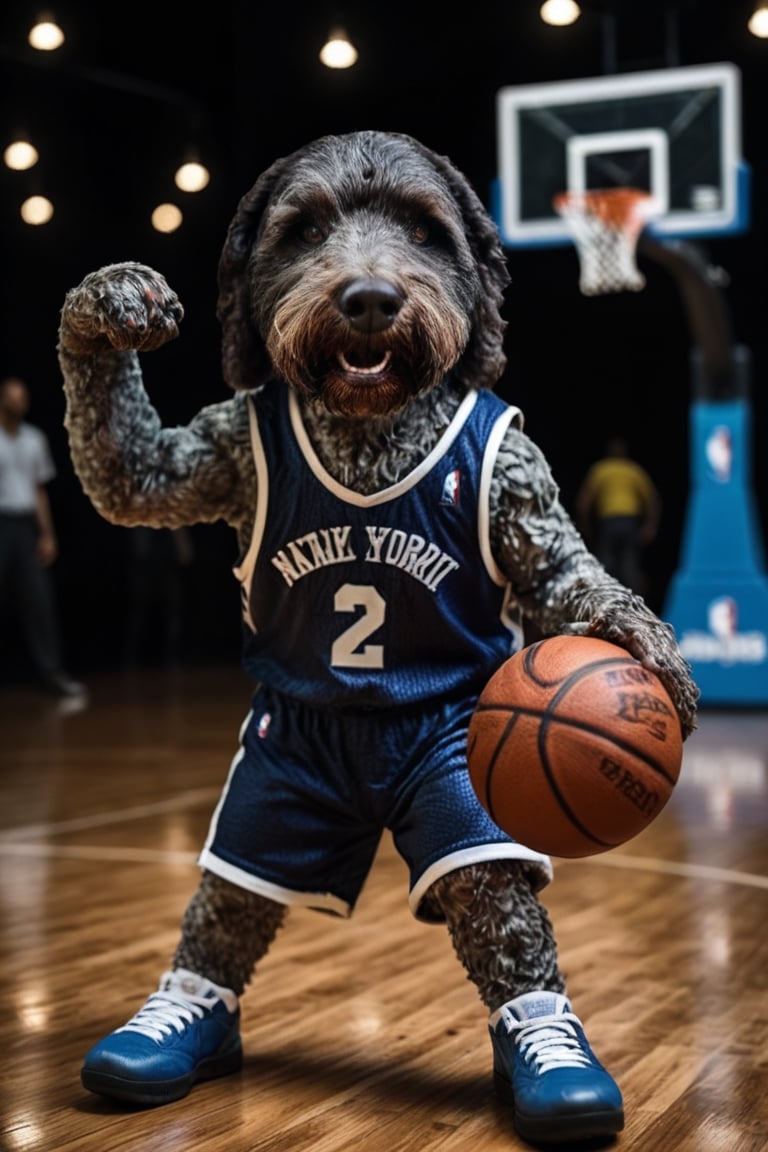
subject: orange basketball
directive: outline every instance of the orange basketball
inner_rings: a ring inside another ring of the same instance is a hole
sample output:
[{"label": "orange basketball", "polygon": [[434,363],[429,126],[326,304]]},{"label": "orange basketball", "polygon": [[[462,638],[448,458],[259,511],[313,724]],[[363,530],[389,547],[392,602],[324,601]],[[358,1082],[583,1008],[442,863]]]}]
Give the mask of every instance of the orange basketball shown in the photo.
[{"label": "orange basketball", "polygon": [[517,840],[535,850],[562,857],[583,857],[601,853],[624,843],[644,830],[658,815],[671,796],[682,764],[682,734],[676,710],[660,680],[620,647],[597,638],[560,636],[535,642],[507,660],[491,678],[481,694],[468,729],[468,762],[470,779],[480,801],[494,822]]}]

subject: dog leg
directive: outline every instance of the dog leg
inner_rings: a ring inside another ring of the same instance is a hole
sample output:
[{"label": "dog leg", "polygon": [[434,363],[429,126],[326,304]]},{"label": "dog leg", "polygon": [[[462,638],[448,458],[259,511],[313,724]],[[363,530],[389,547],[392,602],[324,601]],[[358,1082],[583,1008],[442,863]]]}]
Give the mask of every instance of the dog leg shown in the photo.
[{"label": "dog leg", "polygon": [[556,942],[548,913],[536,896],[525,863],[499,861],[457,869],[440,878],[432,887],[430,895],[444,915],[455,951],[486,1007],[491,1011],[518,995],[540,989],[561,993],[565,992],[565,982],[558,966]]},{"label": "dog leg", "polygon": [[[491,1014],[489,1024],[494,1056],[494,1085],[501,1100],[514,1105],[514,1125],[524,1138],[562,1137],[564,1133],[613,1134],[624,1125],[621,1091],[593,1054],[565,996],[565,982],[558,965],[556,945],[549,916],[536,897],[533,880],[525,863],[490,862],[457,870],[435,882],[429,895],[445,916],[455,951]],[[174,958],[174,966],[200,973],[225,987],[217,989],[225,998],[227,988],[241,995],[257,963],[267,951],[288,910],[284,906],[234,886],[206,871],[184,915],[182,938]],[[113,1073],[108,1087],[86,1066],[84,1083],[95,1091],[115,1094]],[[214,1065],[216,1075],[239,1067],[239,1046],[236,1059],[227,1050],[215,1059],[234,1062]],[[539,1067],[539,1050],[544,1044],[548,1053],[562,1031],[552,1067]],[[172,1085],[173,1098],[189,1090],[194,1078],[202,1076],[198,1065],[181,1083]],[[118,1091],[124,1098],[139,1099],[137,1087],[123,1078]]]},{"label": "dog leg", "polygon": [[173,968],[184,968],[205,976],[214,983],[230,989],[240,997],[251,978],[257,963],[267,952],[287,913],[286,906],[236,886],[205,870],[200,885],[187,906],[182,923],[182,935],[173,958]]},{"label": "dog leg", "polygon": [[525,863],[494,862],[456,870],[435,882],[430,893],[444,913],[457,955],[490,1011],[488,1024],[493,1053],[493,1076],[496,1095],[512,1107],[513,1123],[519,1135],[530,1143],[556,1143],[612,1137],[624,1126],[623,1098],[618,1085],[596,1057],[566,995],[564,978],[558,966],[556,944],[548,914],[538,900]]}]

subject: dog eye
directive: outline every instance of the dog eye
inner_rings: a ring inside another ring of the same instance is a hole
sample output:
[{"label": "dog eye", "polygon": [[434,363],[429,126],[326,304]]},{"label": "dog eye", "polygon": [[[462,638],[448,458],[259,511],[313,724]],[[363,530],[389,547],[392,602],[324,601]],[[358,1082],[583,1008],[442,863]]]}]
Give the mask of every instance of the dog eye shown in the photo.
[{"label": "dog eye", "polygon": [[416,245],[424,245],[430,242],[431,236],[431,228],[423,221],[413,222],[410,229],[411,238]]},{"label": "dog eye", "polygon": [[325,234],[321,228],[315,223],[310,221],[305,221],[298,230],[299,239],[310,246],[319,246],[325,240]]}]

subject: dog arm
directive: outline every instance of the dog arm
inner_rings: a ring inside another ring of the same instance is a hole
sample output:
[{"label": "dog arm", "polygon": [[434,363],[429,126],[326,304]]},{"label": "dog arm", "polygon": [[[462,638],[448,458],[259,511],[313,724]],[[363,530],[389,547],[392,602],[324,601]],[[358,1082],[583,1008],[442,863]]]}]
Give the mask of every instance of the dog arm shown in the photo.
[{"label": "dog arm", "polygon": [[582,634],[599,637],[623,647],[642,664],[659,676],[678,712],[684,740],[694,730],[699,691],[692,678],[690,667],[682,656],[672,626],[660,619],[640,597],[611,576],[592,554],[560,500],[558,490],[542,452],[523,432],[510,428],[497,459],[491,489],[492,548],[497,562],[508,579],[523,612],[543,634]]},{"label": "dog arm", "polygon": [[235,494],[240,489],[229,433],[237,406],[231,401],[205,409],[185,428],[165,429],[145,391],[138,353],[159,347],[177,336],[184,309],[161,275],[140,264],[126,263],[106,266],[86,277],[81,284],[67,293],[61,315],[58,350],[66,401],[65,421],[73,464],[84,490],[100,514],[115,524],[172,527],[236,517]]}]

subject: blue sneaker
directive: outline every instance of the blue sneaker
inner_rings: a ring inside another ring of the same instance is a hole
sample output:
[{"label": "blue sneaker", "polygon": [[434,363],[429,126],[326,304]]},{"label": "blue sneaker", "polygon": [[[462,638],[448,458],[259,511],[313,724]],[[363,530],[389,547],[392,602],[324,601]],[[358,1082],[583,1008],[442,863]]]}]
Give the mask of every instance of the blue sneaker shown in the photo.
[{"label": "blue sneaker", "polygon": [[239,1032],[239,1008],[236,994],[184,969],[177,969],[163,974],[158,992],[154,993],[132,1019],[96,1044],[86,1056],[81,1073],[82,1086],[95,1093],[143,1105],[160,1105],[186,1096],[195,1083],[238,1071],[242,1063],[242,1050]]},{"label": "blue sneaker", "polygon": [[568,999],[557,993],[531,992],[509,1001],[490,1016],[489,1026],[494,1056],[494,1084],[498,1097],[514,1107],[514,1125],[519,1135],[530,1142],[549,1143],[603,1138],[621,1131],[624,1125],[623,1102],[620,1089],[592,1052],[579,1019],[573,1014]]}]

